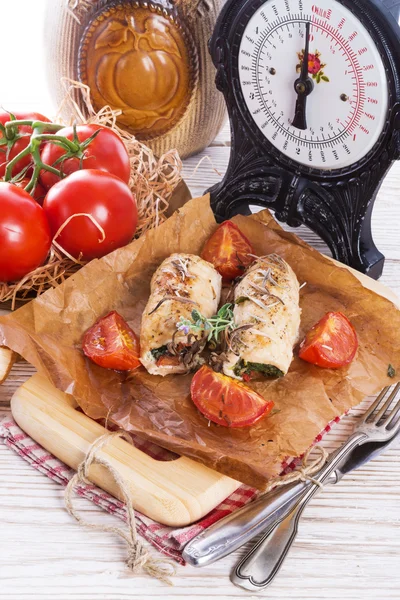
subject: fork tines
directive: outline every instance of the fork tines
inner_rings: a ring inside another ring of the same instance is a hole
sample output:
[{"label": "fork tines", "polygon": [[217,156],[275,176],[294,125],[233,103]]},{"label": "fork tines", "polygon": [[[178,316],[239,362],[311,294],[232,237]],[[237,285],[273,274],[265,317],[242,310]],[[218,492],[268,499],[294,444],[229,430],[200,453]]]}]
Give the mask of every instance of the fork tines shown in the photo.
[{"label": "fork tines", "polygon": [[[379,427],[392,430],[400,428],[400,419],[396,419],[400,414],[400,398],[399,394],[400,390],[400,382],[395,387],[389,388],[385,388],[379,395],[376,400],[365,413],[362,418],[362,422],[374,423]],[[392,409],[388,412],[391,405],[397,397],[397,401]],[[379,410],[375,413],[378,408]]]}]

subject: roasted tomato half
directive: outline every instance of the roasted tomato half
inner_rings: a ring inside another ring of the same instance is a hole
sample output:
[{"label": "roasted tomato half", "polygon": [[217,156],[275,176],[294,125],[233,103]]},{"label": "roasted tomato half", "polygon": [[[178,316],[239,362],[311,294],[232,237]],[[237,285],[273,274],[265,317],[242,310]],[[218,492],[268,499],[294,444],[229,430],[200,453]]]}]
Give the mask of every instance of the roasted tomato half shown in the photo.
[{"label": "roasted tomato half", "polygon": [[121,316],[117,312],[113,311],[96,322],[91,328],[87,330],[84,336],[82,346],[85,355],[98,365],[105,368],[123,371],[133,370],[140,366],[140,350],[139,341],[137,336]]},{"label": "roasted tomato half", "polygon": [[255,259],[250,255],[254,255],[254,251],[249,241],[235,224],[230,221],[226,221],[220,225],[216,231],[209,239],[205,245],[201,255],[203,259],[211,263],[222,276],[225,282],[229,282],[243,274],[246,269]]},{"label": "roasted tomato half", "polygon": [[337,369],[350,364],[353,360],[356,354],[358,347],[358,341],[356,332],[353,326],[346,316],[339,312],[330,312],[321,319],[307,334],[303,342],[301,343],[299,355],[301,359],[320,367],[325,368]]},{"label": "roasted tomato half", "polygon": [[251,426],[270,413],[274,405],[273,401],[268,401],[245,385],[226,376],[215,372],[209,366],[203,366],[193,377],[191,385],[191,399],[201,413],[209,420],[222,426],[235,428]]}]

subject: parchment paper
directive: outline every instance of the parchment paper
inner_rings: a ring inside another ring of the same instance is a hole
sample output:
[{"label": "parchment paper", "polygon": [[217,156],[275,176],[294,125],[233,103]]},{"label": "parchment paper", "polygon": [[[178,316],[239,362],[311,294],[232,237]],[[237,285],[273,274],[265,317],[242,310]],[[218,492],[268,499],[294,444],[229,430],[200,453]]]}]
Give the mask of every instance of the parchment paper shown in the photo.
[{"label": "parchment paper", "polygon": [[328,311],[340,310],[349,317],[357,330],[360,346],[356,359],[350,367],[336,371],[319,369],[295,358],[288,375],[280,380],[253,383],[254,388],[266,397],[273,400],[279,412],[250,428],[232,430],[210,423],[197,411],[190,399],[190,376],[152,377],[142,370],[130,376],[102,369],[85,358],[81,350],[82,334],[97,318],[112,310],[120,312],[135,331],[139,332],[142,312],[148,299],[151,276],[160,263],[173,252],[199,253],[208,237],[217,228],[207,197],[190,201],[162,225],[126,247],[87,265],[64,283],[11,314],[0,318],[0,343],[19,353],[63,391],[73,394],[86,414],[95,419],[107,417],[124,429],[135,432],[167,448],[200,461],[215,469],[250,485],[262,488],[267,480],[278,473],[283,459],[302,454],[328,422],[358,403],[367,395],[375,393],[400,378],[391,379],[386,375],[390,362],[400,375],[400,312],[391,302],[364,288],[350,272],[332,263],[295,236],[282,231],[266,210],[255,217],[238,216],[234,220],[253,244],[257,254],[277,253],[289,262],[301,283],[308,282],[301,294],[301,336]]}]

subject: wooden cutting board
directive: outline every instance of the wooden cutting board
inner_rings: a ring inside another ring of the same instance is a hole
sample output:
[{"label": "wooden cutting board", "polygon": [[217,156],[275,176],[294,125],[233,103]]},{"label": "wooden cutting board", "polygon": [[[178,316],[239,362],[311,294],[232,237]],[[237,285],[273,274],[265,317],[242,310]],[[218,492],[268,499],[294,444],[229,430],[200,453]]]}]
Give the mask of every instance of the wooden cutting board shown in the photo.
[{"label": "wooden cutting board", "polygon": [[[204,516],[240,486],[238,482],[186,457],[181,457],[172,461],[157,461],[122,439],[115,439],[98,454],[109,462],[128,483],[134,508],[156,521],[169,526],[181,527],[196,521]],[[55,388],[44,376],[36,374],[21,386],[14,394],[11,401],[11,408],[14,419],[25,432],[52,454],[75,470],[83,460],[91,444],[106,432],[104,427],[77,410],[78,404],[72,397]],[[97,485],[117,498],[121,498],[114,480],[108,471],[100,465],[93,465],[89,472],[90,479]]]},{"label": "wooden cutting board", "polygon": [[[166,462],[155,460],[122,439],[115,439],[101,453],[129,484],[134,508],[156,521],[169,526],[180,527],[193,523],[204,516],[239,487],[240,483],[185,457]],[[74,469],[82,462],[91,444],[106,431],[102,426],[77,410],[78,404],[73,398],[52,386],[44,376],[37,374],[24,383],[15,393],[11,401],[11,408],[14,419],[25,432],[52,454]],[[94,483],[114,496],[119,497],[117,487],[109,472],[100,465],[91,466],[90,477]],[[396,295],[386,286],[352,270],[364,286],[387,298],[399,306],[400,302]],[[8,349],[1,349],[0,362],[6,366],[14,357]]]}]

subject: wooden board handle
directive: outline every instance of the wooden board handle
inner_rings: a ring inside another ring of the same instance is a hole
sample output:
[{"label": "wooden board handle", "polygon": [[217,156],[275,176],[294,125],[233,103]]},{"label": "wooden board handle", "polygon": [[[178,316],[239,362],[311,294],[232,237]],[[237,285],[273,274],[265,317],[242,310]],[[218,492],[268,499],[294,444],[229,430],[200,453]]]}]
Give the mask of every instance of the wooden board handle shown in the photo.
[{"label": "wooden board handle", "polygon": [[17,358],[17,354],[11,350],[6,347],[2,346],[0,348],[0,384],[2,384],[7,378],[13,365]]},{"label": "wooden board handle", "polygon": [[[114,439],[101,453],[129,484],[133,507],[161,524],[177,527],[185,526],[203,517],[240,486],[239,482],[218,473],[186,457],[181,457],[173,461],[157,461],[122,439]],[[105,428],[82,413],[76,410],[77,404],[73,398],[52,386],[44,376],[34,375],[16,391],[11,400],[12,413],[19,426],[30,436],[52,454],[74,469],[82,462],[91,444],[99,437],[105,433]],[[93,465],[90,470],[90,478],[94,483],[119,499],[117,487],[110,473],[100,465]]]}]

